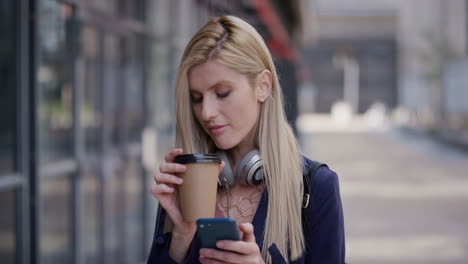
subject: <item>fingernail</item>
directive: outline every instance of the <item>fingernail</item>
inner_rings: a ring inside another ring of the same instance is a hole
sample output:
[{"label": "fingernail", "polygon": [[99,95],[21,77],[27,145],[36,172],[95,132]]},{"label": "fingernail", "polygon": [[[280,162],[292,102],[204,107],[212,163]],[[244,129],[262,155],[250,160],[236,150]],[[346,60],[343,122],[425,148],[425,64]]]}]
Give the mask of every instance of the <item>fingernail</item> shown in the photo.
[{"label": "fingernail", "polygon": [[224,243],[222,242],[218,242],[216,243],[217,247],[222,248],[224,245]]},{"label": "fingernail", "polygon": [[178,184],[182,184],[183,182],[183,180],[179,178],[178,177],[177,182]]}]

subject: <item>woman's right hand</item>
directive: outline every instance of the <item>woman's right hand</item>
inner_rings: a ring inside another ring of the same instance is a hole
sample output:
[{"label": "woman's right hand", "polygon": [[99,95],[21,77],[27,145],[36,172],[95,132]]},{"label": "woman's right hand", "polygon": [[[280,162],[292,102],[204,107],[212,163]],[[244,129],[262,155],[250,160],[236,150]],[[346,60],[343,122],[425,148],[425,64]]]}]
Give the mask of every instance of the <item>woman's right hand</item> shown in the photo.
[{"label": "woman's right hand", "polygon": [[196,226],[194,222],[186,222],[183,220],[180,208],[178,190],[177,186],[183,183],[183,179],[175,174],[184,173],[187,169],[185,165],[174,163],[173,161],[175,157],[183,153],[183,149],[174,149],[165,156],[165,162],[160,164],[159,171],[154,177],[155,183],[151,188],[151,192],[155,198],[159,201],[160,205],[164,208],[174,224],[173,235],[184,237],[191,240],[196,230]]},{"label": "woman's right hand", "polygon": [[185,165],[174,163],[173,161],[175,157],[183,153],[183,149],[174,149],[165,156],[165,162],[160,165],[159,172],[154,177],[155,185],[151,187],[151,192],[155,198],[159,201],[160,206],[162,206],[174,224],[172,231],[172,238],[168,253],[173,260],[180,263],[183,259],[187,252],[196,230],[196,226],[195,222],[186,222],[184,221],[181,213],[177,186],[183,183],[183,179],[177,176],[176,174],[185,172],[187,168]]},{"label": "woman's right hand", "polygon": [[[176,156],[183,154],[183,149],[174,149],[165,156],[165,162],[160,165],[159,172],[154,176],[155,184],[151,188],[151,192],[155,198],[159,201],[160,206],[164,208],[174,225],[172,231],[172,238],[169,250],[169,255],[177,262],[181,262],[186,254],[190,244],[196,231],[196,223],[184,221],[181,213],[178,190],[177,186],[183,183],[183,179],[175,175],[184,172],[188,169],[185,165],[174,163],[173,161]],[[219,174],[224,167],[224,162],[221,162],[219,169]]]}]

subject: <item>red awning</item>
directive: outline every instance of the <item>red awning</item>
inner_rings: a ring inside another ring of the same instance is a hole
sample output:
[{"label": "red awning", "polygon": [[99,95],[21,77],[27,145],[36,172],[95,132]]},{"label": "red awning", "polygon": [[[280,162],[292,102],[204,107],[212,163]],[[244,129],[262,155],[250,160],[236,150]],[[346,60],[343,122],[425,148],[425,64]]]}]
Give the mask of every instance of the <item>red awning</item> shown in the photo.
[{"label": "red awning", "polygon": [[253,5],[256,9],[259,16],[262,22],[264,23],[271,35],[271,39],[267,39],[266,43],[273,53],[274,53],[281,58],[292,61],[297,61],[298,57],[297,51],[291,44],[290,40],[289,35],[280,20],[276,12],[269,1],[270,0],[252,0]]}]

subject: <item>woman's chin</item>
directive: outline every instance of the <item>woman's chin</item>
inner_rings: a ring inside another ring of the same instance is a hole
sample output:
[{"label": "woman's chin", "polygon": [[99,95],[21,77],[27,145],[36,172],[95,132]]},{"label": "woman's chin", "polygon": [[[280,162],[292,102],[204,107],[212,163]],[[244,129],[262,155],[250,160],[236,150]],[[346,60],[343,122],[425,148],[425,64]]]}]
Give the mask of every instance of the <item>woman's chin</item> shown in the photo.
[{"label": "woman's chin", "polygon": [[217,149],[223,150],[227,150],[232,148],[236,145],[231,142],[224,142],[214,141],[215,145],[216,145]]}]

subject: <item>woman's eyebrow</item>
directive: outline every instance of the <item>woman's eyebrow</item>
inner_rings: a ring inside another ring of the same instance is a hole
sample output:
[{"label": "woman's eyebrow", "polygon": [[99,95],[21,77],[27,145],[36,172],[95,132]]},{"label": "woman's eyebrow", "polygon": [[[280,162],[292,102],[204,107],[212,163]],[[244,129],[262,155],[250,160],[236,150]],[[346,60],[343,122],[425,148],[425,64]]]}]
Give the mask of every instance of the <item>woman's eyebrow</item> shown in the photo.
[{"label": "woman's eyebrow", "polygon": [[233,83],[231,81],[225,80],[221,80],[223,81],[220,81],[210,87],[210,89],[216,88],[220,86],[227,85],[231,86]]},{"label": "woman's eyebrow", "polygon": [[[226,80],[221,80],[210,86],[207,90],[211,90],[216,88],[220,86],[226,85],[230,85],[234,84],[230,81]],[[189,91],[192,92],[196,92],[200,93],[200,91],[191,87],[189,87]]]}]

